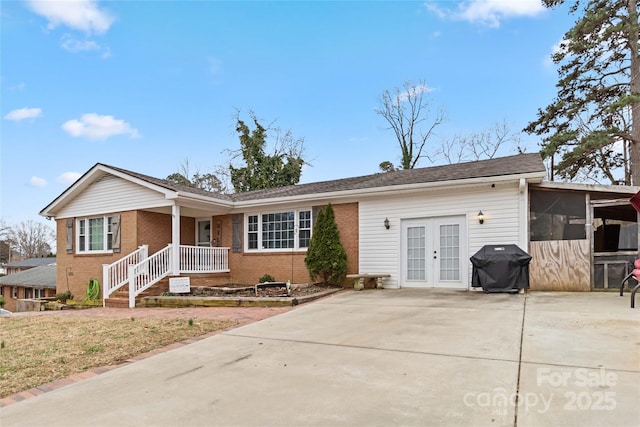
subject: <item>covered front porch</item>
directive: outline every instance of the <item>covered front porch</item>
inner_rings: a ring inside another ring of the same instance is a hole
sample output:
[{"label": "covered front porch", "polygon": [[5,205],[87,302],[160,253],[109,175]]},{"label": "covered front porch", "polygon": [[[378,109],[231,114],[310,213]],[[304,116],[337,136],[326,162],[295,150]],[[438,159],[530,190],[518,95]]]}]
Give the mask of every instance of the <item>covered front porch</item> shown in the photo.
[{"label": "covered front porch", "polygon": [[[230,273],[229,262],[230,247],[221,247],[222,237],[222,221],[213,222],[214,216],[218,216],[223,212],[214,212],[208,207],[189,205],[185,206],[176,202],[170,207],[171,227],[171,241],[157,251],[159,244],[155,245],[156,251],[151,253],[149,244],[143,243],[135,250],[111,264],[104,264],[102,268],[102,288],[103,305],[116,292],[121,295],[126,292],[130,309],[135,307],[136,298],[146,291],[166,278],[179,276],[202,277],[213,274]],[[166,218],[169,213],[168,207],[146,211],[148,214]],[[146,236],[147,233],[140,233],[140,240],[153,240],[153,235]],[[157,224],[157,228],[164,228],[164,235],[168,237],[167,222],[165,218],[163,227]],[[147,227],[154,228],[153,222],[144,222]]]}]

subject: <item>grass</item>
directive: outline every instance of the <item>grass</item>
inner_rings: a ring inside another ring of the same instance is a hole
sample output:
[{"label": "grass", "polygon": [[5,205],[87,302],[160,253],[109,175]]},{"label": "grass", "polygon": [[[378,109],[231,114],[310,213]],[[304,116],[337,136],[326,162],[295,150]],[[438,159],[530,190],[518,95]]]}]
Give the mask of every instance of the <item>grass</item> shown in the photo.
[{"label": "grass", "polygon": [[195,319],[125,318],[50,316],[3,318],[0,322],[0,398],[32,388],[96,367],[114,365],[121,363],[133,357],[170,344],[234,326],[236,322],[226,321]]}]

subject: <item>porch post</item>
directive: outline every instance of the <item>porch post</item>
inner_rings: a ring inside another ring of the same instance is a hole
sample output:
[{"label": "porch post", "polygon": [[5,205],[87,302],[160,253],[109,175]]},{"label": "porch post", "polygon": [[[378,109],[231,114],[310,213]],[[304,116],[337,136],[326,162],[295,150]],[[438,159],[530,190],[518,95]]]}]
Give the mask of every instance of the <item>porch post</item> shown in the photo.
[{"label": "porch post", "polygon": [[171,261],[171,265],[172,275],[176,276],[180,274],[180,207],[176,202],[172,207],[172,238]]}]

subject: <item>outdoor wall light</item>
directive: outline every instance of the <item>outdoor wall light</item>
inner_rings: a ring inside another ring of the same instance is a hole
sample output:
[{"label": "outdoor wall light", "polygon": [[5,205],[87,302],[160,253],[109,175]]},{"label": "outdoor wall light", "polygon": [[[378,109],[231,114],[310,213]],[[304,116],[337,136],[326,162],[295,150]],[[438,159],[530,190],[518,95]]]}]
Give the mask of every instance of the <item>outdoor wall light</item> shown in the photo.
[{"label": "outdoor wall light", "polygon": [[480,210],[477,215],[477,217],[479,224],[483,224],[484,222],[484,215],[482,211]]},{"label": "outdoor wall light", "polygon": [[388,219],[389,218],[385,218],[384,223],[385,228],[388,230],[390,227],[390,223]]}]

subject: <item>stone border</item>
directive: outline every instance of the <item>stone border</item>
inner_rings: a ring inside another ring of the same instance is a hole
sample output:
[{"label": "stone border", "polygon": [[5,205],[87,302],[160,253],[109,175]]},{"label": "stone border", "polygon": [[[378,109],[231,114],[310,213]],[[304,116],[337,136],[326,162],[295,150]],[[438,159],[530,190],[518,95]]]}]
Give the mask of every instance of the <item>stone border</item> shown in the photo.
[{"label": "stone border", "polygon": [[198,307],[266,307],[293,306],[315,300],[343,290],[342,288],[335,288],[313,294],[306,295],[298,297],[210,297],[188,296],[153,296],[143,297],[136,306],[139,307],[168,307],[175,308]]}]

